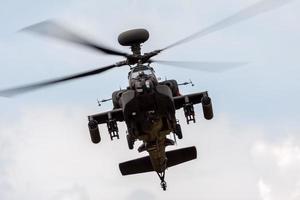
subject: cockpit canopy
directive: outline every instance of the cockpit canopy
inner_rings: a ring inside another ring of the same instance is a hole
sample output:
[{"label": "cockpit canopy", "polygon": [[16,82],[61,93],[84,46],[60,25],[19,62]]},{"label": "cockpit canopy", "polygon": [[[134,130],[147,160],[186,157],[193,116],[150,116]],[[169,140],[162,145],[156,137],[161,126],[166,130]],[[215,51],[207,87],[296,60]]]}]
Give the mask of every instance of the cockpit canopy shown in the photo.
[{"label": "cockpit canopy", "polygon": [[130,79],[136,79],[140,76],[146,75],[144,76],[150,76],[155,77],[155,72],[153,68],[145,65],[140,65],[138,66],[137,66],[130,71],[132,72],[129,72],[128,77]]},{"label": "cockpit canopy", "polygon": [[135,78],[134,79],[138,77],[138,76],[143,74],[146,75],[153,75],[153,71],[149,70],[151,69],[147,69],[145,70],[135,71],[131,73],[131,78]]},{"label": "cockpit canopy", "polygon": [[158,84],[158,82],[156,78],[154,69],[148,65],[144,65],[140,64],[131,69],[131,70],[128,75],[130,89],[136,89],[142,92],[144,87],[149,88],[151,88]]}]

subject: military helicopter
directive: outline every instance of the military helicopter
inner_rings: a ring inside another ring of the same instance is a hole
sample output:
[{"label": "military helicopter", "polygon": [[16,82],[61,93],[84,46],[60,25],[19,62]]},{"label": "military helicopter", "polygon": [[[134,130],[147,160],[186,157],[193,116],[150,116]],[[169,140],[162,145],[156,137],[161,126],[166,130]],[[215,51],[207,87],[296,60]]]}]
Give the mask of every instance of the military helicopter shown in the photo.
[{"label": "military helicopter", "polygon": [[217,31],[262,13],[283,5],[290,1],[286,0],[273,1],[269,0],[262,0],[213,25],[199,31],[164,48],[152,51],[148,53],[141,54],[141,44],[147,41],[149,37],[149,32],[144,29],[135,29],[126,31],[120,34],[118,38],[120,45],[129,46],[131,50],[130,54],[98,44],[84,37],[52,20],[48,20],[22,29],[22,31],[28,31],[77,44],[110,55],[125,57],[125,60],[100,68],[89,71],[18,87],[8,89],[0,90],[0,96],[4,96],[9,97],[64,82],[98,74],[102,73],[111,69],[123,66],[129,66],[130,70],[128,76],[129,86],[125,89],[116,91],[112,93],[113,110],[88,116],[88,127],[91,139],[93,143],[99,143],[101,140],[98,124],[106,124],[111,140],[120,138],[117,122],[125,122],[127,127],[127,132],[126,136],[129,149],[133,149],[136,140],[142,141],[142,145],[137,148],[139,152],[147,151],[149,156],[144,157],[118,164],[122,175],[128,175],[155,171],[158,175],[161,181],[161,187],[166,191],[165,171],[168,168],[197,158],[197,152],[195,147],[189,147],[166,152],[166,147],[175,144],[175,140],[169,139],[167,136],[173,133],[175,138],[182,139],[183,135],[180,125],[176,117],[176,110],[183,108],[187,123],[195,122],[195,116],[194,105],[202,103],[204,118],[208,120],[213,119],[213,114],[212,103],[207,91],[185,95],[181,95],[178,87],[179,85],[176,80],[169,80],[161,81],[156,77],[155,72],[151,65],[157,63],[175,66],[189,67],[191,65],[198,65],[198,69],[206,71],[221,71],[246,64],[241,62],[223,62],[219,63],[166,61],[154,60],[153,57],[173,47]]}]

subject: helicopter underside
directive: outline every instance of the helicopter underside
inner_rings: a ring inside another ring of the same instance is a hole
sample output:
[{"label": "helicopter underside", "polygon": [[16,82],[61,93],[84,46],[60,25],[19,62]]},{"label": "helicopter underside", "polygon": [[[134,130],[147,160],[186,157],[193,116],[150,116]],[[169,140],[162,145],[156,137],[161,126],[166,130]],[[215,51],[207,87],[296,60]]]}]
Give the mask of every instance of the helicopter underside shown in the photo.
[{"label": "helicopter underside", "polygon": [[170,140],[165,137],[175,130],[176,124],[175,110],[171,91],[168,86],[159,85],[154,90],[140,94],[135,91],[129,91],[124,93],[121,100],[122,102],[124,113],[124,118],[128,129],[128,133],[133,140],[140,140],[144,142],[138,149],[139,152],[144,151],[148,152],[153,170],[160,174],[164,172],[167,166],[167,159],[165,149],[166,146],[171,145]]},{"label": "helicopter underside", "polygon": [[182,108],[188,125],[191,122],[195,122],[195,118],[194,105],[201,103],[203,110],[203,115],[205,119],[209,120],[213,118],[212,104],[207,92],[196,93],[185,95],[173,96],[170,88],[165,85],[158,85],[156,88],[140,93],[135,90],[121,90],[122,94],[118,102],[120,107],[107,112],[100,113],[88,116],[89,122],[88,126],[93,143],[99,143],[101,139],[98,127],[98,124],[107,124],[108,131],[112,140],[119,137],[117,123],[125,121],[127,126],[127,140],[129,149],[133,149],[135,140],[140,140],[144,143],[138,148],[138,152],[147,151],[149,156],[144,157],[124,162],[119,164],[122,175],[126,175],[137,174],[154,171],[157,173],[161,181],[161,187],[166,190],[165,174],[165,170],[170,167],[195,159],[197,154],[195,146],[171,151],[166,151],[166,147],[176,142],[166,137],[170,132],[174,133],[174,138],[182,139],[182,133],[179,122],[176,120],[175,111]]},{"label": "helicopter underside", "polygon": [[121,99],[123,107],[124,115],[124,119],[127,125],[128,133],[135,139],[141,140],[145,143],[149,143],[154,142],[158,140],[162,140],[171,132],[175,130],[176,121],[174,105],[171,91],[167,86],[159,85],[156,89],[149,92],[142,93],[140,94],[133,90],[129,90],[123,94]]}]

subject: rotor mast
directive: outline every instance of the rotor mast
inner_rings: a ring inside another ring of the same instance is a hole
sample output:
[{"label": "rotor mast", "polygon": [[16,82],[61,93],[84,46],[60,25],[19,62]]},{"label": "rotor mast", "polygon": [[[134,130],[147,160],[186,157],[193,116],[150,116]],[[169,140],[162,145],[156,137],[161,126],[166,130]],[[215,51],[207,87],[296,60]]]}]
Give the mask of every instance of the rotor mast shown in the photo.
[{"label": "rotor mast", "polygon": [[133,55],[140,56],[141,56],[141,44],[139,43],[135,43],[137,44],[132,44],[131,46],[131,50],[133,54]]}]

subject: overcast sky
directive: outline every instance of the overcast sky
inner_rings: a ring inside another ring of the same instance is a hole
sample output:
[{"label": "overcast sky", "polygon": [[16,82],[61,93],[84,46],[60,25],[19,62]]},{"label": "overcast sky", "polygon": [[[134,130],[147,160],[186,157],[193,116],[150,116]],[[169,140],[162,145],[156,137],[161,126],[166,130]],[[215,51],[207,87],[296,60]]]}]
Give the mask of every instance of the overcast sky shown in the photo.
[{"label": "overcast sky", "polygon": [[[183,129],[184,139],[171,149],[196,145],[199,159],[167,170],[168,191],[164,192],[160,188],[158,179],[155,173],[124,177],[119,172],[118,163],[146,155],[128,150],[125,135],[125,124],[120,124],[121,140],[110,142],[105,126],[101,126],[102,143],[97,145],[90,143],[86,116],[112,108],[109,102],[98,108],[96,100],[110,97],[112,91],[126,87],[128,68],[116,69],[102,75],[76,81],[11,98],[0,98],[0,200],[39,199],[47,200],[142,199],[170,199],[249,200],[300,200],[300,81],[299,55],[300,49],[299,0],[272,0],[276,2],[290,2],[284,6],[209,35],[169,50],[157,58],[161,59],[191,61],[227,61],[250,62],[243,67],[222,73],[210,73],[153,64],[158,76],[164,78],[172,78],[182,82],[190,79],[195,83],[195,87],[181,87],[182,93],[198,92],[208,90],[214,105],[215,118],[209,122],[203,119],[201,106],[196,106],[197,123],[187,126],[181,109],[177,113]],[[113,63],[121,59],[114,56],[107,56],[64,43],[18,32],[23,27],[48,19],[58,19],[102,43],[124,51],[129,50],[118,45],[117,38],[120,32],[133,28],[147,28],[150,33],[150,38],[143,46],[144,52],[164,47],[179,39],[216,22],[256,2],[252,0],[201,1],[193,0],[180,1],[175,0],[157,1],[135,0],[109,1],[90,0],[86,1],[72,0],[43,2],[35,0],[20,1],[12,0],[1,0],[0,13],[0,89],[90,69]]]}]

